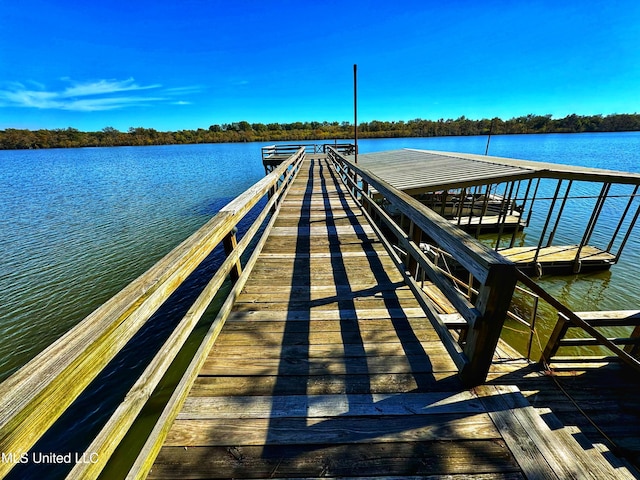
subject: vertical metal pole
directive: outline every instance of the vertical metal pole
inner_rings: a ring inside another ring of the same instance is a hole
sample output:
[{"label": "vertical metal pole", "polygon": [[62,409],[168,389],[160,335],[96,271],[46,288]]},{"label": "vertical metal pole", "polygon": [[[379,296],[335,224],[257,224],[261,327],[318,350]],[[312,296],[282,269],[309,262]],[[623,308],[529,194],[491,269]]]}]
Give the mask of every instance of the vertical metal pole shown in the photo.
[{"label": "vertical metal pole", "polygon": [[476,198],[479,194],[479,186],[476,185],[472,194],[472,198],[470,208],[470,212],[467,224],[469,227],[471,224],[472,218],[474,214],[474,211]]},{"label": "vertical metal pole", "polygon": [[487,185],[485,192],[485,198],[483,202],[482,208],[479,219],[476,231],[475,238],[479,238],[480,234],[481,234],[482,222],[484,216],[488,207],[489,201],[491,194],[491,190],[494,185]]},{"label": "vertical metal pole", "polygon": [[521,185],[521,180],[517,180],[517,186],[515,194],[513,199],[510,198],[509,211],[509,215],[513,215],[518,197]]},{"label": "vertical metal pole", "polygon": [[580,246],[586,245],[590,240],[602,210],[608,194],[611,184],[607,183],[603,187],[595,206],[594,211],[591,218]]},{"label": "vertical metal pole", "polygon": [[525,216],[525,211],[530,191],[530,188],[532,183],[532,179],[529,179],[523,200],[523,203],[521,207],[520,217],[519,224],[520,226],[522,218]]},{"label": "vertical metal pole", "polygon": [[[507,213],[509,209],[509,205],[508,202],[510,202],[514,187],[514,182],[506,183],[505,191],[498,215],[498,219],[497,219],[499,228],[498,235],[496,241],[495,247],[495,251],[498,251],[501,239],[507,219]],[[507,195],[507,189],[509,193]]]},{"label": "vertical metal pole", "polygon": [[574,273],[579,273],[581,269],[581,252],[583,248],[590,240],[606,200],[611,184],[609,183],[604,184],[596,203],[592,215],[576,253],[574,260]]},{"label": "vertical metal pole", "polygon": [[569,182],[562,202],[553,228],[549,238],[546,246],[549,247],[551,246],[558,228],[559,226],[560,220],[570,192],[572,186],[573,180],[569,180]]},{"label": "vertical metal pole", "polygon": [[634,227],[634,226],[640,215],[640,204],[638,207],[632,220],[625,235],[623,240],[617,252],[615,262],[617,263],[628,240]]},{"label": "vertical metal pole", "polygon": [[[536,186],[534,190],[533,197],[531,201],[531,204],[525,225],[527,227],[529,226],[531,218],[533,211],[534,204],[537,197],[538,188],[540,184],[540,178],[538,178],[536,184]],[[524,205],[523,207],[523,214],[524,212]]]},{"label": "vertical metal pole", "polygon": [[[531,184],[531,180],[529,178],[523,202],[522,207],[519,212],[517,223],[512,235],[509,247],[507,248],[513,248],[515,244],[517,236],[520,230],[520,226],[522,225],[522,218],[524,215],[526,202],[528,197],[529,191]],[[521,184],[521,181],[519,181],[518,187],[515,198],[513,202],[515,208],[517,205],[518,197]],[[513,209],[512,212],[513,215]]]},{"label": "vertical metal pole", "polygon": [[460,226],[464,207],[464,203],[466,196],[466,187],[463,187],[460,194],[459,198],[459,202],[457,215],[458,217],[457,221],[457,225]]},{"label": "vertical metal pole", "polygon": [[489,146],[494,123],[494,119],[492,119],[488,136],[487,141],[485,152],[485,156],[489,155],[488,154]]},{"label": "vertical metal pole", "polygon": [[354,80],[354,132],[355,154],[355,163],[358,164],[358,133],[357,110],[357,64],[354,64],[353,68]]},{"label": "vertical metal pole", "polygon": [[541,233],[538,245],[533,259],[533,263],[536,263],[538,261],[538,257],[548,229],[549,224],[551,220],[560,189],[563,181],[561,178],[558,182],[548,213],[543,229]]},{"label": "vertical metal pole", "polygon": [[623,225],[627,215],[635,199],[636,194],[640,186],[636,185],[631,195],[628,203],[621,217],[616,229],[613,234],[610,242],[607,248],[607,251],[610,252],[615,242],[615,240]]}]

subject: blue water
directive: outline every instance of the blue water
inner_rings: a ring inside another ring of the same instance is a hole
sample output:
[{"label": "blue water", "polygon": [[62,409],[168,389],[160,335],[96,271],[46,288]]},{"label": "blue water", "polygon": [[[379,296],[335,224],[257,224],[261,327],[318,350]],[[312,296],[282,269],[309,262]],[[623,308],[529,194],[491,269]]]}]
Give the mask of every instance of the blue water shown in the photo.
[{"label": "blue water", "polygon": [[[0,380],[8,376],[147,269],[208,220],[225,204],[264,176],[259,144],[229,144],[71,149],[28,151],[0,151],[0,242],[3,254],[0,266]],[[493,136],[490,145],[490,155],[640,172],[640,133]],[[577,310],[634,309],[638,307],[638,284],[635,270],[640,261],[640,237],[636,232],[631,238],[619,263],[610,272],[557,278],[543,279],[544,286]],[[360,140],[360,153],[407,148],[426,149],[484,154],[487,137],[428,138]],[[162,313],[169,325],[181,316],[179,306]],[[94,398],[85,401],[88,412],[101,410]],[[207,267],[212,271],[220,260],[214,254]],[[186,297],[199,289],[197,281],[184,293]],[[79,438],[76,430],[66,438],[71,444]],[[621,208],[613,204],[609,207],[615,213]],[[68,451],[72,447],[62,445],[60,451]],[[117,395],[111,392],[101,392],[106,397]],[[533,222],[532,232],[541,227]],[[90,416],[89,423],[100,421]]]},{"label": "blue water", "polygon": [[0,378],[4,377],[46,346],[149,267],[210,218],[224,204],[263,176],[258,145],[212,145],[67,149],[0,152],[0,243],[3,249],[3,260],[0,267]]}]

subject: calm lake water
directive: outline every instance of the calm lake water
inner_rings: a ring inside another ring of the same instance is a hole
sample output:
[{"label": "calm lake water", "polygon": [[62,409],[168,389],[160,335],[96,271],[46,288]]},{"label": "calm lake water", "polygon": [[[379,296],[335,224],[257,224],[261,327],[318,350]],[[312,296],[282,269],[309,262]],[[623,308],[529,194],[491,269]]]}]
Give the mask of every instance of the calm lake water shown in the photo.
[{"label": "calm lake water", "polygon": [[[220,208],[263,176],[259,144],[232,144],[99,148],[28,151],[0,151],[0,241],[3,253],[0,269],[0,380],[4,379],[148,268],[213,216]],[[522,135],[491,137],[490,155],[640,172],[640,132],[629,133]],[[609,272],[543,279],[544,287],[559,296],[575,310],[638,309],[637,267],[640,263],[640,241],[636,231],[626,247],[620,263]],[[406,148],[430,149],[484,154],[487,137],[446,137],[438,138],[360,140],[360,153]],[[60,447],[60,451],[74,451],[81,446],[78,433],[69,435],[70,445]],[[21,476],[38,478],[41,472],[22,471]],[[99,410],[94,400],[86,400],[88,410]],[[180,315],[178,309],[162,313],[169,318]],[[540,226],[534,222],[531,226],[531,239]],[[214,270],[218,258],[214,254],[209,267]],[[611,216],[624,206],[611,205]],[[508,334],[518,343],[520,334]],[[576,233],[570,225],[566,233]]]}]

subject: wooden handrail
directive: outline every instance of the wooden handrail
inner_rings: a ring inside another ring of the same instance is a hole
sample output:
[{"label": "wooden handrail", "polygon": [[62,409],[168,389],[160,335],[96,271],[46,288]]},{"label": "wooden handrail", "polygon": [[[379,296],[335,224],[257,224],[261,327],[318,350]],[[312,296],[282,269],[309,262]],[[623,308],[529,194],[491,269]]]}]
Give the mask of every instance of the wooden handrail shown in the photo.
[{"label": "wooden handrail", "polygon": [[[405,277],[460,371],[460,377],[467,385],[476,385],[483,382],[486,378],[516,284],[516,269],[515,265],[459,229],[415,199],[394,187],[362,166],[356,165],[330,146],[327,150],[329,158],[341,172],[343,180],[354,198],[362,204],[365,210],[381,219],[396,238],[398,243],[408,254],[408,265],[404,265]],[[475,304],[471,304],[438,269],[418,247],[423,232],[477,279],[480,284]],[[417,284],[415,277],[418,265],[443,292],[469,324],[461,347],[453,337],[445,323]],[[411,221],[410,234],[405,233],[373,198],[371,188],[376,189],[376,194],[391,204]]]},{"label": "wooden handrail", "polygon": [[[167,341],[132,388],[121,405],[105,426],[88,451],[99,453],[97,463],[78,464],[71,474],[71,478],[86,478],[89,473],[99,472],[168,368],[227,275],[237,266],[241,254],[246,249],[270,210],[277,203],[292,181],[304,156],[304,148],[300,149],[275,170],[224,207],[207,223],[148,270],[78,324],[0,385],[0,452],[27,452],[169,297],[209,254],[217,245],[233,236],[236,225],[268,192],[272,192],[270,200],[242,240],[229,252],[226,260]],[[15,465],[4,461],[0,466],[0,478]]]},{"label": "wooden handrail", "polygon": [[582,329],[591,335],[597,341],[599,345],[606,347],[626,364],[640,372],[640,361],[618,346],[577,314],[567,307],[519,270],[518,271],[518,280],[524,284],[546,302],[558,311],[559,315],[558,324],[548,341],[547,345],[542,353],[541,362],[547,363],[556,351],[560,341],[567,329],[562,330],[562,323],[571,324]]},{"label": "wooden handrail", "polygon": [[262,158],[263,162],[268,161],[273,157],[287,156],[295,153],[302,147],[308,153],[326,153],[328,148],[332,148],[340,153],[351,154],[356,149],[353,143],[305,143],[303,144],[275,144],[263,147],[261,149]]},{"label": "wooden handrail", "polygon": [[[228,295],[181,379],[138,455],[128,474],[126,479],[144,479],[150,470],[173,421],[178,414],[185,400],[194,381],[201,369],[237,298],[245,284],[253,267],[257,260],[277,216],[274,214],[256,244],[243,272]],[[292,158],[297,157],[294,161],[295,167],[290,175],[282,182],[285,186],[277,196],[272,196],[269,202],[264,208],[261,215],[254,222],[251,228],[259,228],[266,217],[266,213],[271,211],[273,205],[279,205],[280,201],[285,195],[299,170],[300,161],[304,156],[304,149],[300,149]],[[247,238],[247,233],[239,245]]]}]

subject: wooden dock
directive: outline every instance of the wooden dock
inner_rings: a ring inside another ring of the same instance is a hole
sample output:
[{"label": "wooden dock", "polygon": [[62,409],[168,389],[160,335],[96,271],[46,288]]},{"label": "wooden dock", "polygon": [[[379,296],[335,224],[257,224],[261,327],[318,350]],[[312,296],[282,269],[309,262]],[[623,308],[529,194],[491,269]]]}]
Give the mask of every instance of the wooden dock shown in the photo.
[{"label": "wooden dock", "polygon": [[[153,478],[248,478],[350,476],[394,476],[431,475],[452,478],[598,478],[583,475],[573,444],[557,443],[551,431],[514,386],[464,388],[457,375],[457,368],[381,241],[345,189],[332,165],[320,156],[306,160],[283,203],[277,219],[252,272],[169,433],[148,477]],[[605,464],[601,467],[613,475],[615,470]]]},{"label": "wooden dock", "polygon": [[[515,264],[479,242],[419,202],[344,156],[338,146],[324,146],[307,151],[304,146],[267,147],[262,153],[268,175],[221,209],[209,222],[0,385],[0,477],[23,475],[22,455],[35,450],[59,418],[73,413],[74,401],[87,390],[143,328],[153,328],[153,317],[219,245],[226,257],[137,378],[127,379],[126,392],[76,458],[87,459],[60,467],[67,479],[114,478],[312,478],[324,477],[382,478],[578,479],[633,478],[633,469],[615,457],[614,450],[593,454],[593,444],[578,441],[542,408],[532,408],[528,373],[541,370],[527,362],[501,364],[499,338],[517,283],[522,283],[569,322],[556,334],[558,348],[577,342],[563,334],[578,327],[591,335],[587,342],[605,346],[635,372],[640,372],[638,327],[626,338],[607,338],[594,327],[603,321],[569,310],[516,268]],[[420,248],[424,236],[468,274],[468,289]],[[637,381],[624,372],[615,395],[624,396]],[[384,208],[390,204],[403,215],[399,226]],[[252,223],[236,238],[238,225],[251,211]],[[615,324],[630,326],[628,314],[619,313]],[[194,336],[198,324],[207,331]],[[215,298],[220,306],[208,313]],[[165,379],[178,377],[168,388]]]}]

